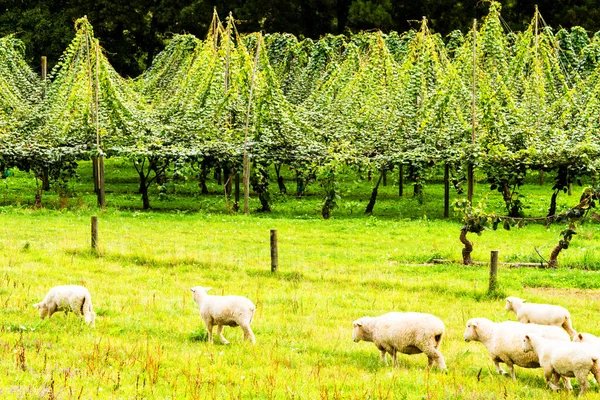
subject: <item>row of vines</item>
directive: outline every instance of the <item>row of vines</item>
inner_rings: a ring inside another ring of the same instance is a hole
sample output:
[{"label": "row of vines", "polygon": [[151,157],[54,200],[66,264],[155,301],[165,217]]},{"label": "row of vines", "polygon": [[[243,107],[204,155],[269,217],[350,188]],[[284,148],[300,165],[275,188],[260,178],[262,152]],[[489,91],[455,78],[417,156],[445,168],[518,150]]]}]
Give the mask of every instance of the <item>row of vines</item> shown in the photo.
[{"label": "row of vines", "polygon": [[[179,174],[195,174],[204,190],[209,171],[216,168],[224,172],[224,192],[237,209],[239,198],[239,174],[246,170],[248,183],[259,197],[262,211],[270,210],[270,184],[274,170],[280,191],[287,190],[279,173],[283,164],[296,175],[298,197],[309,183],[319,184],[323,194],[322,216],[328,219],[339,198],[336,178],[343,167],[375,174],[373,194],[366,211],[372,212],[382,175],[397,168],[414,182],[416,194],[441,164],[459,191],[473,169],[503,196],[510,223],[517,223],[523,212],[520,190],[529,171],[553,171],[556,178],[549,215],[556,215],[556,196],[581,179],[596,185],[600,156],[600,32],[590,37],[582,28],[552,30],[537,11],[525,32],[511,32],[504,28],[499,2],[491,2],[488,16],[468,33],[456,31],[444,38],[430,31],[424,18],[419,30],[386,34],[377,32],[299,40],[290,34],[238,34],[231,14],[224,23],[215,15],[205,41],[190,35],[175,35],[146,72],[136,79],[124,79],[113,69],[85,17],[75,22],[76,36],[46,80],[41,80],[23,60],[21,42],[13,36],[0,38],[0,168],[32,171],[39,181],[38,197],[50,185],[66,189],[79,160],[119,156],[131,160],[138,173],[144,208],[150,208],[148,188],[172,167]],[[473,233],[483,228],[469,216],[470,202],[459,204]],[[487,216],[484,220],[498,225],[499,218]],[[590,206],[598,190],[591,189]]]}]

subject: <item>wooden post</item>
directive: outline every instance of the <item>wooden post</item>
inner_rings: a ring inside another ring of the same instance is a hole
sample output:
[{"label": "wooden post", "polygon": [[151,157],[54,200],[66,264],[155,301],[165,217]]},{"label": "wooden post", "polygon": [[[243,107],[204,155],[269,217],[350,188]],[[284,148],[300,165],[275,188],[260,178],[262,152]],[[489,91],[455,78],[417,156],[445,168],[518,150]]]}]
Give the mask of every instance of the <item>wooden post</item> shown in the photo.
[{"label": "wooden post", "polygon": [[275,229],[271,229],[270,232],[270,240],[271,262],[271,272],[276,272],[278,268],[278,247],[277,230]]},{"label": "wooden post", "polygon": [[499,251],[497,250],[492,250],[491,252],[490,267],[490,271],[489,286],[488,293],[492,293],[496,291],[497,287],[497,275],[498,259],[498,255]]},{"label": "wooden post", "polygon": [[449,218],[449,213],[450,193],[449,170],[449,166],[446,162],[444,169],[444,218]]},{"label": "wooden post", "polygon": [[46,88],[47,68],[47,57],[42,55],[41,60],[41,77],[43,82],[42,95],[42,100],[45,96]]},{"label": "wooden post", "polygon": [[92,216],[91,219],[91,244],[92,250],[97,250],[98,240],[98,217],[96,216]]}]

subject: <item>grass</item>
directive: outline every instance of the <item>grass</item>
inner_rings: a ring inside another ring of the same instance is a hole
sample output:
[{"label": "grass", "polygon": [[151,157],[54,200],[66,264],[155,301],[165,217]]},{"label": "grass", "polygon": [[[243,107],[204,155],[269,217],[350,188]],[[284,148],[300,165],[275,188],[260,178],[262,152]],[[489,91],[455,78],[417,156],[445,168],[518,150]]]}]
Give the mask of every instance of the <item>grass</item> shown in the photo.
[{"label": "grass", "polygon": [[[152,200],[160,206],[149,212],[140,211],[132,180],[123,166],[123,174],[108,195],[109,207],[104,213],[95,209],[84,179],[73,184],[77,194],[67,208],[60,208],[52,193],[45,195],[45,209],[31,209],[27,190],[32,183],[20,175],[10,182],[0,216],[0,398],[62,398],[293,399],[498,399],[559,399],[573,396],[565,393],[553,394],[546,386],[540,370],[517,369],[517,382],[495,374],[493,365],[482,345],[461,340],[467,319],[482,316],[498,321],[515,318],[503,309],[503,298],[508,294],[569,307],[576,329],[600,335],[597,323],[600,280],[598,255],[598,224],[581,226],[569,249],[559,256],[561,268],[554,270],[499,268],[499,292],[487,294],[488,270],[485,266],[437,265],[425,264],[433,258],[460,259],[459,221],[429,218],[438,203],[426,199],[427,219],[416,201],[393,198],[393,188],[387,186],[372,218],[341,207],[328,222],[319,219],[317,193],[304,199],[279,198],[274,214],[229,215],[219,195],[205,196],[206,208],[193,208],[200,200],[190,187],[189,195],[170,193],[172,200]],[[446,323],[447,334],[441,346],[449,371],[425,370],[425,355],[399,356],[400,369],[380,364],[378,350],[370,343],[352,343],[350,322],[364,315],[376,315],[393,310],[431,312]],[[247,295],[258,307],[253,327],[258,343],[254,346],[243,342],[240,328],[224,328],[231,345],[208,345],[204,326],[188,289],[194,285],[213,286],[213,294]],[[529,225],[519,230],[486,232],[475,240],[474,260],[488,261],[490,250],[500,249],[500,261],[536,261],[535,246],[548,253],[562,227]],[[81,283],[90,289],[98,316],[93,330],[73,315],[60,313],[42,322],[32,304],[41,300],[51,285]],[[269,229],[278,228],[280,271],[270,274]],[[90,250],[90,215],[99,214],[99,253]],[[539,208],[544,202],[533,194],[530,203]],[[593,385],[589,398],[599,395],[598,385]],[[426,188],[435,197],[438,190],[434,183]],[[85,164],[80,175],[88,176]]]}]

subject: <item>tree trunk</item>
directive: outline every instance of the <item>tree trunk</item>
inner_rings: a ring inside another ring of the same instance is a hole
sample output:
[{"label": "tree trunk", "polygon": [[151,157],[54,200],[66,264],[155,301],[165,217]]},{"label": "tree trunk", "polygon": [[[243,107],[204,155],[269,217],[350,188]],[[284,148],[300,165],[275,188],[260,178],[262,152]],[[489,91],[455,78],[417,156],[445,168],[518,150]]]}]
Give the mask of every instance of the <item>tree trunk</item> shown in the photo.
[{"label": "tree trunk", "polygon": [[287,189],[285,185],[283,177],[280,174],[281,164],[276,164],[274,165],[275,169],[277,178],[278,187],[281,194],[285,194],[287,193]]},{"label": "tree trunk", "polygon": [[558,267],[558,263],[557,258],[559,254],[563,249],[563,247],[561,244],[557,244],[553,249],[550,255],[548,262],[548,268],[556,269]]},{"label": "tree trunk", "polygon": [[403,197],[404,176],[403,171],[403,165],[401,164],[399,164],[399,176],[398,174],[399,180],[399,189],[398,193],[399,197]]},{"label": "tree trunk", "polygon": [[233,178],[232,169],[229,164],[225,164],[223,167],[223,174],[225,178],[225,193],[228,198],[231,196],[232,190],[232,182]]},{"label": "tree trunk", "polygon": [[201,189],[201,194],[205,195],[209,193],[208,190],[206,183],[209,170],[208,165],[203,161],[201,165],[201,170],[199,176],[199,185]]},{"label": "tree trunk", "polygon": [[140,179],[140,185],[139,189],[142,196],[143,208],[145,210],[149,209],[150,207],[149,197],[148,193],[147,178],[144,173],[142,169],[141,171],[138,171],[138,172]]},{"label": "tree trunk", "polygon": [[217,183],[220,187],[222,184],[222,171],[220,166],[214,168],[214,179],[217,180]]},{"label": "tree trunk", "polygon": [[299,199],[304,195],[305,187],[306,187],[304,178],[301,175],[297,170],[296,175],[296,198]]},{"label": "tree trunk", "polygon": [[473,265],[473,262],[471,258],[471,253],[473,249],[473,243],[469,241],[466,237],[467,233],[468,233],[466,227],[461,228],[460,240],[462,244],[463,243],[465,247],[463,248],[462,253],[463,261],[463,265]]},{"label": "tree trunk", "polygon": [[267,169],[255,164],[255,173],[251,176],[252,182],[252,186],[254,190],[258,195],[261,205],[261,209],[258,211],[266,212],[270,212],[271,210],[269,202],[269,193],[268,189],[269,181],[269,177]]},{"label": "tree trunk", "polygon": [[380,184],[381,183],[385,173],[383,170],[372,192],[369,203],[368,204],[365,211],[365,214],[371,214],[374,208],[375,203],[378,192],[378,188]]},{"label": "tree trunk", "polygon": [[50,189],[49,176],[49,169],[48,167],[44,167],[42,171],[42,190],[47,191],[51,190]]},{"label": "tree trunk", "polygon": [[422,195],[422,184],[418,183],[415,183],[414,186],[413,193],[414,197],[418,197]]},{"label": "tree trunk", "polygon": [[240,175],[238,171],[236,169],[235,176],[235,192],[234,197],[235,201],[234,202],[233,208],[234,212],[239,210],[240,192]]}]

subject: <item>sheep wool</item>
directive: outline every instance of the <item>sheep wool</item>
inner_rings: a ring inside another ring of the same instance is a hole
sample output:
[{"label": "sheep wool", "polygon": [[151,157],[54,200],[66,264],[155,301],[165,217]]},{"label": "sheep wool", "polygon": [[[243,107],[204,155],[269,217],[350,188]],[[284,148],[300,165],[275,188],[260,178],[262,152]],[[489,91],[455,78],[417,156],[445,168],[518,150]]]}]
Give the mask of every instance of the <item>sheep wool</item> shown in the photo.
[{"label": "sheep wool", "polygon": [[570,313],[563,307],[555,305],[528,303],[523,299],[516,297],[507,297],[505,309],[508,311],[513,311],[516,315],[518,321],[522,323],[533,323],[541,325],[552,325],[561,326],[566,330],[570,337],[574,337],[577,333],[573,328]]},{"label": "sheep wool", "polygon": [[353,322],[353,338],[354,342],[364,341],[373,342],[380,351],[382,362],[388,352],[392,357],[394,366],[398,366],[397,353],[410,354],[426,353],[428,360],[428,368],[436,364],[441,370],[446,368],[444,357],[438,349],[443,337],[445,328],[443,322],[436,316],[429,314],[414,312],[392,312],[376,317],[363,317]]},{"label": "sheep wool", "polygon": [[39,310],[39,314],[42,319],[49,318],[57,311],[63,311],[66,313],[73,311],[76,315],[84,317],[85,322],[94,328],[96,314],[93,310],[91,295],[88,289],[82,286],[76,285],[66,285],[52,287],[45,297],[42,302],[32,305]]},{"label": "sheep wool", "polygon": [[599,363],[600,355],[600,351],[587,343],[567,342],[558,341],[547,339],[535,334],[527,334],[522,341],[522,349],[526,352],[533,352],[537,354],[539,358],[541,366],[544,372],[544,376],[551,389],[555,391],[559,389],[557,384],[560,377],[576,377],[580,386],[580,396],[584,394],[589,388],[589,383],[587,377],[591,371],[597,382],[600,383],[600,367]]},{"label": "sheep wool", "polygon": [[217,334],[223,344],[229,344],[229,341],[223,336],[222,331],[224,326],[229,326],[233,327],[240,326],[244,334],[244,338],[254,343],[256,342],[254,334],[250,326],[257,307],[248,298],[241,296],[213,296],[206,293],[212,288],[199,286],[194,286],[191,290],[193,294],[193,298],[199,308],[201,316],[205,323],[208,333],[208,339],[209,343],[213,344],[213,326],[217,326]]},{"label": "sheep wool", "polygon": [[524,324],[512,321],[508,321],[496,323],[486,318],[474,318],[467,321],[464,337],[465,342],[474,341],[478,341],[485,346],[496,367],[496,371],[500,374],[505,375],[509,375],[499,364],[504,363],[509,368],[511,379],[516,380],[514,365],[526,368],[540,368],[539,359],[535,353],[522,351],[522,339],[528,333],[536,333],[548,338],[564,341],[570,341],[569,335],[564,330],[559,327],[533,324]]}]

